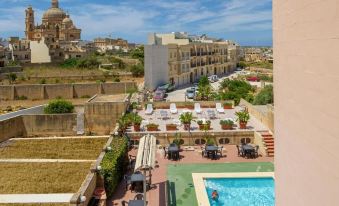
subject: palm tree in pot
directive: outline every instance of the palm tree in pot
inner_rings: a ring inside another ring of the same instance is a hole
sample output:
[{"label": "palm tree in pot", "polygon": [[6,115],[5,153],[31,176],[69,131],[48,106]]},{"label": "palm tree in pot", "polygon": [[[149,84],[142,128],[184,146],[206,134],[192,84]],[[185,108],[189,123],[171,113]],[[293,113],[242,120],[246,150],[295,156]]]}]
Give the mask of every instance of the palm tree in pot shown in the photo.
[{"label": "palm tree in pot", "polygon": [[193,119],[193,114],[190,112],[185,112],[181,114],[179,118],[182,124],[184,124],[184,129],[186,130],[190,130],[191,123]]},{"label": "palm tree in pot", "polygon": [[131,117],[131,121],[133,124],[134,130],[136,131],[140,131],[140,127],[142,120],[143,120],[141,116],[136,113],[132,113],[130,119]]},{"label": "palm tree in pot", "polygon": [[237,119],[238,123],[239,121],[240,129],[245,129],[247,128],[247,124],[250,118],[250,115],[247,109],[245,109],[242,111],[236,112]]}]

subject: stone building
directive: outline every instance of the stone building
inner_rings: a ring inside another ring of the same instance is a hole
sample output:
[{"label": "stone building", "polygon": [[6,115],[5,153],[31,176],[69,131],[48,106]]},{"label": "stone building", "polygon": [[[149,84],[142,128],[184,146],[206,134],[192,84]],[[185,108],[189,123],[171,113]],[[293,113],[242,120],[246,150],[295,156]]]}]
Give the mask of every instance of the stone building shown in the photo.
[{"label": "stone building", "polygon": [[25,31],[26,39],[29,40],[39,41],[44,37],[46,41],[55,42],[59,40],[68,41],[72,41],[81,39],[81,30],[76,27],[68,14],[59,8],[59,4],[58,0],[51,0],[51,8],[44,12],[42,19],[42,23],[39,25],[35,25],[34,9],[30,5],[26,10],[26,15],[25,22],[26,26]]},{"label": "stone building", "polygon": [[126,52],[130,49],[128,41],[120,38],[115,39],[107,38],[98,38],[94,39],[94,45],[97,50],[101,52],[105,52],[109,50],[122,50]]},{"label": "stone building", "polygon": [[169,83],[179,86],[196,82],[203,76],[207,76],[216,75],[221,76],[230,73],[236,68],[238,61],[238,54],[239,46],[235,43],[230,41],[218,40],[204,37],[200,38],[191,38],[185,33],[172,33],[168,34],[150,34],[148,38],[148,45],[145,45],[145,87],[151,91],[162,84]]}]

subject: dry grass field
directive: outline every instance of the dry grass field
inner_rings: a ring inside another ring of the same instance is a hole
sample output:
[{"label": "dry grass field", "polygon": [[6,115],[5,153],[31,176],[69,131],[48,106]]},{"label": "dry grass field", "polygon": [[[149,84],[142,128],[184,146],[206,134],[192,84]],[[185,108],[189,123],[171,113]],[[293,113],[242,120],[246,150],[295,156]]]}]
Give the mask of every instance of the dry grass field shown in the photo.
[{"label": "dry grass field", "polygon": [[91,160],[95,160],[99,155],[102,150],[108,139],[109,138],[104,137],[102,138],[72,138],[50,139],[36,139],[20,140],[12,139],[1,144],[0,145],[0,159],[72,159]]},{"label": "dry grass field", "polygon": [[76,193],[79,189],[90,169],[91,163],[85,162],[87,163],[0,163],[0,194],[35,194],[58,193]]}]

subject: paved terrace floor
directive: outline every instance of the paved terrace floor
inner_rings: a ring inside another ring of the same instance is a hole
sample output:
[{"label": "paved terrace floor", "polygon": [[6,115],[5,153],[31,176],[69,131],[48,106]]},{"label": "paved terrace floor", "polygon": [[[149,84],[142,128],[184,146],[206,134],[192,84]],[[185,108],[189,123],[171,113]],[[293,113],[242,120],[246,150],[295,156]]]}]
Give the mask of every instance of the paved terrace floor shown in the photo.
[{"label": "paved terrace floor", "polygon": [[[152,171],[152,183],[157,187],[147,192],[147,199],[149,203],[148,206],[185,205],[196,205],[196,198],[194,188],[193,186],[192,173],[197,172],[211,173],[230,172],[264,172],[273,171],[273,158],[267,157],[259,157],[255,159],[247,159],[240,157],[238,157],[235,145],[226,145],[223,153],[223,157],[217,160],[206,159],[201,156],[201,150],[197,149],[194,151],[184,151],[180,153],[182,159],[178,161],[173,161],[165,159],[162,150],[158,150],[156,157],[159,167]],[[127,201],[133,199],[136,193],[125,190],[125,183],[121,182],[112,198],[106,203],[110,206],[115,205],[120,205],[123,200]],[[133,149],[130,153],[132,155],[137,155],[137,149]]]},{"label": "paved terrace floor", "polygon": [[[196,120],[205,118],[203,119],[209,120],[207,113],[207,110],[214,110],[216,114],[216,119],[211,119],[211,131],[219,132],[223,131],[220,124],[220,120],[231,118],[235,121],[236,117],[235,113],[243,109],[240,107],[236,107],[233,109],[225,109],[225,113],[217,113],[216,108],[202,108],[202,114],[197,114],[194,110],[182,109],[178,109],[178,114],[171,114],[169,109],[158,109],[154,110],[152,115],[146,115],[144,110],[139,111],[139,115],[144,119],[141,126],[141,130],[144,131],[146,130],[146,123],[154,123],[159,125],[159,131],[157,132],[162,132],[166,131],[166,124],[174,123],[179,121],[180,114],[184,111],[191,111],[195,119]],[[257,119],[251,115],[251,117],[247,125],[247,130],[252,130],[259,131],[268,130],[268,128]],[[199,127],[196,122],[192,122],[191,127],[191,132],[199,131]],[[168,115],[168,119],[162,119],[160,113],[161,110],[167,111]],[[182,125],[178,127],[178,131],[184,131],[184,126]],[[234,130],[240,130],[237,122],[234,126]],[[134,132],[132,127],[132,132]]]}]

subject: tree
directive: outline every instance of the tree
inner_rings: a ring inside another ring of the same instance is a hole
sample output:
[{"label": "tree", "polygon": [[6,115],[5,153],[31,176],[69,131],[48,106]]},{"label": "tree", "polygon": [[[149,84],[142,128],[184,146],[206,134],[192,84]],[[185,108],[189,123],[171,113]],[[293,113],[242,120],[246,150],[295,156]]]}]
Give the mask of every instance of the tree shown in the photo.
[{"label": "tree", "polygon": [[255,105],[261,105],[272,104],[274,99],[273,90],[273,86],[271,85],[266,85],[255,97],[253,103]]},{"label": "tree", "polygon": [[74,107],[72,103],[68,101],[61,99],[57,99],[49,102],[48,104],[44,109],[44,113],[49,114],[58,114],[69,113],[73,113],[74,109]]},{"label": "tree", "polygon": [[136,64],[138,65],[133,65],[131,68],[131,72],[134,78],[135,77],[140,77],[144,76],[144,68],[143,64]]},{"label": "tree", "polygon": [[252,86],[247,82],[242,80],[233,80],[225,79],[222,83],[221,81],[220,87],[221,93],[220,91],[218,99],[223,100],[234,100],[235,104],[238,105],[240,101],[241,98],[245,99],[246,101],[251,102],[253,101],[253,93],[252,95],[253,90]]},{"label": "tree", "polygon": [[10,84],[11,84],[16,81],[17,77],[18,76],[14,73],[10,73],[6,75],[8,76],[7,77],[8,79]]},{"label": "tree", "polygon": [[138,59],[143,65],[144,63],[144,46],[139,46],[141,47],[138,47],[131,51],[130,56],[135,59]]}]

